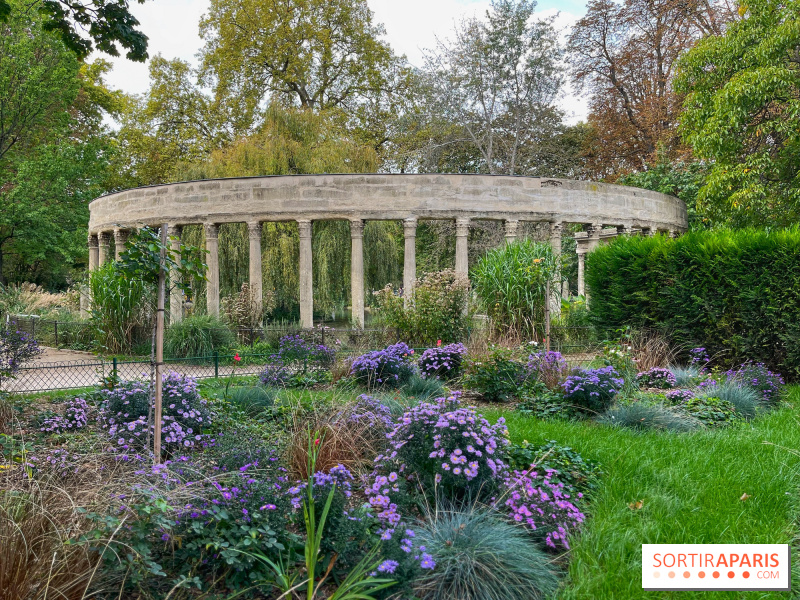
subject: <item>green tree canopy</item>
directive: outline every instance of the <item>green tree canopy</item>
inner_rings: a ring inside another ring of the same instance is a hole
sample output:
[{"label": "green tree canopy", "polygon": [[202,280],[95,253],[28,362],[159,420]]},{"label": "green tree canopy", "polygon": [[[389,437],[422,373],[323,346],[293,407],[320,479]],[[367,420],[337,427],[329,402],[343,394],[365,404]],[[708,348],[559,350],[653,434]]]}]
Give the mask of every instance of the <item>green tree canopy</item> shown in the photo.
[{"label": "green tree canopy", "polygon": [[715,222],[727,222],[734,225],[785,225],[797,222],[800,215],[800,29],[800,5],[798,1],[755,0],[740,7],[742,20],[732,23],[723,35],[708,37],[687,54],[680,63],[681,71],[676,84],[680,91],[687,94],[680,129],[697,156],[713,162],[707,181],[700,191],[698,204]]}]

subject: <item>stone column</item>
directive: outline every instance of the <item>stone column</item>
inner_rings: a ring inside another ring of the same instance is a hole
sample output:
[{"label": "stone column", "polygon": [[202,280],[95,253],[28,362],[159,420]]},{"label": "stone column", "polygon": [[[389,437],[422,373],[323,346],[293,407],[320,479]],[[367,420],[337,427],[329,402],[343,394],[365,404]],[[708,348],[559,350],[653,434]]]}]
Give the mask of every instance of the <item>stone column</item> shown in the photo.
[{"label": "stone column", "polygon": [[404,257],[403,290],[404,304],[407,308],[410,304],[416,277],[416,234],[418,222],[417,218],[413,217],[404,220],[403,224],[404,230]]},{"label": "stone column", "polygon": [[586,296],[584,273],[585,275],[585,255],[586,253],[584,249],[578,247],[577,253],[578,259],[578,273],[577,292],[579,296]]},{"label": "stone column", "polygon": [[602,223],[595,222],[591,224],[588,230],[588,251],[591,251],[598,247],[600,240],[600,236],[602,229]]},{"label": "stone column", "polygon": [[298,220],[299,240],[300,244],[299,267],[299,290],[300,312],[300,320],[302,328],[313,328],[313,281],[312,258],[312,222],[309,220]]},{"label": "stone column", "polygon": [[456,221],[456,245],[455,268],[456,273],[468,276],[468,239],[470,223],[470,218],[458,218]]},{"label": "stone column", "polygon": [[125,249],[125,245],[129,237],[130,232],[131,231],[119,228],[114,228],[115,252],[115,260],[119,260],[121,255]]},{"label": "stone column", "polygon": [[364,328],[364,275],[363,242],[364,220],[350,220],[351,242],[351,319],[355,327]]},{"label": "stone column", "polygon": [[[89,234],[87,239],[88,243],[88,269],[90,273],[97,268],[99,255],[98,236],[95,234]],[[90,293],[87,282],[86,286],[82,286],[80,294],[80,313],[82,318],[88,318],[91,301]]]},{"label": "stone column", "polygon": [[98,232],[98,267],[103,266],[109,258],[110,250],[110,232]]},{"label": "stone column", "polygon": [[262,260],[262,226],[261,222],[248,222],[249,246],[249,283],[250,289],[258,314],[261,315],[263,304],[263,283]]},{"label": "stone column", "polygon": [[218,237],[219,225],[214,223],[205,223],[204,225],[207,268],[206,296],[207,300],[207,313],[215,317],[219,317],[219,273],[218,250]]},{"label": "stone column", "polygon": [[559,222],[552,222],[550,225],[550,242],[556,265],[558,270],[551,290],[550,307],[551,316],[556,317],[561,314],[561,301],[560,299],[562,291],[562,243],[563,223]]},{"label": "stone column", "polygon": [[505,235],[505,239],[506,243],[510,243],[515,241],[518,236],[518,231],[519,221],[514,219],[508,219],[504,221]]},{"label": "stone column", "polygon": [[[173,269],[170,274],[170,324],[174,324],[179,322],[183,319],[184,313],[184,295],[182,291],[178,286],[180,282],[180,276],[178,272]],[[182,230],[182,226],[178,225],[170,225],[169,230],[171,249],[176,259],[180,261],[180,253]]]}]

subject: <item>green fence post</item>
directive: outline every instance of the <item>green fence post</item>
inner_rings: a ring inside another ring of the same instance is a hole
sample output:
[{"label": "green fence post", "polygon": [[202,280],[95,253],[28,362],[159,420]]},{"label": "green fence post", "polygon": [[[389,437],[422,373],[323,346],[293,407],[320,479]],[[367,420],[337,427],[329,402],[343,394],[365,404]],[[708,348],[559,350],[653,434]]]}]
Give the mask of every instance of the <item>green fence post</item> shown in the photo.
[{"label": "green fence post", "polygon": [[112,381],[116,382],[118,378],[118,359],[115,357],[113,357],[112,362],[112,372],[113,374]]},{"label": "green fence post", "polygon": [[213,357],[214,361],[214,375],[215,379],[218,378],[219,366],[219,357],[217,349],[216,351],[215,349]]},{"label": "green fence post", "polygon": [[55,348],[58,349],[59,345],[58,340],[58,323],[59,322],[55,321],[54,324]]}]

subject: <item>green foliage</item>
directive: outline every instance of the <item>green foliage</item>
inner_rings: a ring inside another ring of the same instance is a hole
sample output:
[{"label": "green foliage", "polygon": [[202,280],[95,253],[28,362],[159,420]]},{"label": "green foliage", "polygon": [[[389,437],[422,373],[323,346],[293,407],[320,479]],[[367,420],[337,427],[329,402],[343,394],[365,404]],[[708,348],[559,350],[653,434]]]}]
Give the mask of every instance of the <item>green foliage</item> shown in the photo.
[{"label": "green foliage", "polygon": [[527,239],[516,241],[489,252],[478,262],[471,274],[475,291],[482,305],[490,317],[495,328],[540,340],[544,334],[544,316],[546,297],[546,284],[550,282],[552,294],[559,294],[560,276],[559,265],[549,244],[535,242]]},{"label": "green foliage", "polygon": [[[139,25],[138,20],[130,13],[128,1],[96,0],[89,7],[83,3],[66,0],[56,0],[38,3],[36,10],[43,15],[43,29],[58,36],[63,44],[83,60],[95,49],[113,56],[119,56],[117,43],[127,50],[126,58],[136,61],[144,61],[147,57],[147,36],[135,28]],[[0,23],[6,22],[21,12],[31,11],[31,7],[9,0],[0,0]]]},{"label": "green foliage", "polygon": [[669,369],[675,377],[676,382],[674,387],[681,388],[690,387],[699,383],[702,378],[699,367],[693,366],[683,367],[681,366],[671,366]]},{"label": "green foliage", "polygon": [[526,367],[514,358],[514,354],[511,349],[500,346],[493,346],[485,357],[469,360],[463,382],[465,388],[479,393],[485,400],[504,402],[521,395],[526,376]]},{"label": "green foliage", "polygon": [[417,542],[424,546],[436,563],[436,569],[420,576],[416,586],[419,597],[426,600],[446,598],[493,600],[536,600],[549,597],[556,589],[558,581],[549,557],[541,551],[522,529],[499,518],[491,512],[474,508],[463,511],[439,510],[416,533]]},{"label": "green foliage", "polygon": [[577,417],[580,413],[575,407],[565,401],[564,396],[560,388],[555,390],[550,390],[544,384],[538,383],[531,386],[533,389],[525,390],[522,401],[516,406],[516,410],[521,413],[543,419],[553,418],[568,419]]},{"label": "green foliage", "polygon": [[568,446],[564,446],[552,440],[542,444],[532,444],[525,440],[521,444],[513,443],[506,447],[506,461],[510,468],[521,471],[526,471],[534,464],[543,469],[552,469],[558,472],[550,478],[555,482],[560,482],[580,493],[586,494],[597,488],[602,472],[598,464],[591,460],[585,459],[577,452]]},{"label": "green foliage", "polygon": [[92,300],[90,320],[97,333],[97,341],[109,353],[120,353],[129,352],[138,341],[136,329],[151,322],[152,316],[154,291],[152,287],[137,279],[129,279],[119,272],[117,261],[111,261],[90,273],[89,288]]},{"label": "green foliage", "polygon": [[194,315],[186,318],[168,327],[165,334],[164,347],[165,355],[171,358],[196,358],[209,357],[216,351],[234,346],[237,339],[224,322],[215,317],[207,315]]},{"label": "green foliage", "polygon": [[375,293],[379,309],[379,317],[383,324],[389,328],[398,339],[406,340],[409,344],[432,346],[440,341],[444,343],[460,341],[466,337],[469,321],[467,310],[469,295],[469,281],[451,269],[427,274],[416,280],[408,307],[404,306],[404,297],[389,286]]},{"label": "green foliage", "polygon": [[639,430],[647,430],[652,429],[679,432],[691,431],[702,426],[699,421],[662,405],[642,402],[636,402],[628,404],[618,404],[610,409],[598,419],[600,423]]},{"label": "green foliage", "polygon": [[586,277],[592,299],[592,320],[603,335],[624,325],[666,331],[679,348],[703,347],[721,364],[738,365],[750,359],[795,379],[800,376],[800,230],[794,228],[772,233],[756,230],[695,232],[674,240],[661,235],[649,238],[623,237],[590,253],[587,258]]},{"label": "green foliage", "polygon": [[675,88],[686,95],[681,125],[684,138],[693,148],[694,154],[712,164],[706,185],[701,189],[698,204],[714,221],[736,225],[792,225],[800,218],[800,180],[796,177],[800,148],[800,99],[796,93],[800,83],[795,54],[800,41],[797,17],[800,7],[798,1],[755,0],[739,6],[741,19],[732,21],[722,35],[706,37],[682,58]]},{"label": "green foliage", "polygon": [[708,168],[705,163],[699,162],[670,161],[666,155],[659,153],[656,164],[649,169],[628,174],[617,180],[618,184],[633,186],[675,196],[681,199],[686,204],[690,229],[702,228],[705,220],[696,207],[698,194],[701,188],[705,184]]},{"label": "green foliage", "polygon": [[706,396],[691,398],[680,406],[690,415],[709,427],[717,427],[729,425],[738,421],[736,406],[727,400],[723,400],[710,394]]}]

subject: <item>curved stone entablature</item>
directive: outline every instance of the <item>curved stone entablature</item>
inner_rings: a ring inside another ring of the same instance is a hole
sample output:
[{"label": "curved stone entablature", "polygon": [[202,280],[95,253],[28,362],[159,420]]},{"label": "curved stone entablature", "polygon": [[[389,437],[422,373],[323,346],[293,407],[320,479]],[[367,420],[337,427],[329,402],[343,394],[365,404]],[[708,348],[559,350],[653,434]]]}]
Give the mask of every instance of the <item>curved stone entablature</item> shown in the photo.
[{"label": "curved stone entablature", "polygon": [[516,176],[413,174],[336,174],[253,177],[198,181],[137,188],[103,196],[90,203],[89,231],[93,233],[165,223],[178,224],[341,219],[383,220],[415,218],[422,219],[450,219],[459,218],[601,224],[656,231],[684,232],[688,225],[686,207],[679,198],[638,188],[580,181]]},{"label": "curved stone entablature", "polygon": [[[260,301],[262,293],[262,223],[270,221],[297,221],[299,237],[299,291],[301,322],[305,327],[313,327],[312,224],[314,220],[349,220],[351,232],[351,302],[353,323],[364,324],[363,271],[363,231],[365,220],[403,220],[404,237],[404,290],[410,290],[416,278],[416,231],[420,219],[455,219],[455,271],[466,276],[468,272],[468,240],[471,221],[479,219],[503,220],[506,240],[511,241],[517,238],[519,221],[549,222],[553,252],[560,255],[565,224],[584,223],[586,231],[576,235],[579,264],[578,289],[583,293],[583,256],[606,238],[619,234],[667,232],[673,236],[688,229],[687,212],[684,203],[675,197],[631,187],[579,181],[516,176],[437,174],[326,174],[237,178],[188,182],[137,188],[100,197],[89,204],[89,269],[95,269],[109,259],[112,234],[117,258],[132,228],[168,224],[176,249],[180,247],[179,238],[184,225],[203,224],[207,267],[206,301],[209,314],[219,313],[218,229],[221,224],[240,222],[248,223],[250,288]],[[178,286],[173,286],[170,308],[172,322],[181,318],[184,304]]]}]

